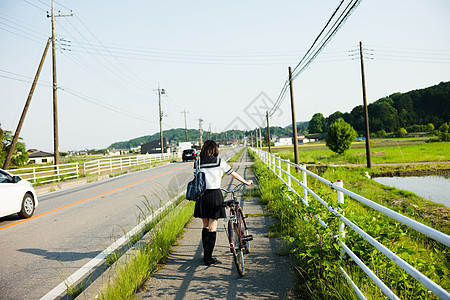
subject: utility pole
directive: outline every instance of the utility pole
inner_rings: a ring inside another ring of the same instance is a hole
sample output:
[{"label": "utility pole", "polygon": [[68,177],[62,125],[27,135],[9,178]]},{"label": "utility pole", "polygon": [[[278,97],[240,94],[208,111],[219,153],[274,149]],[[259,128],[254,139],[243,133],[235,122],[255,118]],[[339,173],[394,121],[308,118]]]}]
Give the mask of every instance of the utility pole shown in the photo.
[{"label": "utility pole", "polygon": [[165,91],[164,89],[160,89],[160,87],[158,84],[158,88],[159,106],[159,115],[160,133],[160,137],[161,153],[164,153],[163,140],[162,122],[163,116],[161,106],[161,94],[165,95]]},{"label": "utility pole", "polygon": [[269,120],[268,111],[266,111],[267,128],[268,138],[268,148],[270,154],[271,152],[271,144],[270,131]]},{"label": "utility pole", "polygon": [[204,146],[203,145],[203,136],[202,138],[203,133],[202,124],[203,120],[202,119],[198,119],[199,123],[199,127],[200,141],[200,147]]},{"label": "utility pole", "polygon": [[[56,65],[56,61],[55,38],[55,21],[54,4],[54,0],[52,0],[52,4],[51,7],[52,11],[51,16],[47,13],[47,17],[51,17],[52,31],[52,58],[53,80],[53,112],[54,134],[54,155],[55,165],[59,165],[59,145],[58,124],[57,101],[57,88]],[[74,16],[72,10],[70,15],[62,15],[59,11],[58,17]]]},{"label": "utility pole", "polygon": [[185,125],[185,138],[187,143],[188,141],[188,135],[187,126],[186,113],[189,113],[185,111],[187,110],[185,110],[181,113],[184,113]]},{"label": "utility pole", "polygon": [[[288,69],[289,73],[289,80],[290,90],[291,106],[292,120],[293,134],[294,150],[295,164],[298,165],[299,163],[298,147],[297,130],[296,119],[295,114],[294,99],[293,88],[292,73],[290,65]],[[298,170],[297,168],[294,169]]]},{"label": "utility pole", "polygon": [[361,72],[362,80],[363,102],[364,115],[365,125],[365,138],[366,150],[367,168],[371,168],[371,163],[370,142],[369,121],[368,113],[368,109],[366,97],[365,76],[364,68],[363,53],[362,43],[361,40],[359,44],[360,46],[360,52]]},{"label": "utility pole", "polygon": [[31,87],[29,94],[16,130],[8,153],[5,161],[3,167],[4,170],[7,170],[13,154],[15,149],[16,144],[19,137],[20,132],[25,119],[26,114],[28,109],[39,77],[46,55],[48,51],[49,45],[51,41],[51,38],[49,38],[46,45],[43,55],[39,64],[38,69]]},{"label": "utility pole", "polygon": [[211,123],[209,123],[209,127],[208,140],[211,140]]},{"label": "utility pole", "polygon": [[262,150],[262,138],[261,131],[261,127],[259,127],[258,130],[259,130],[259,134],[260,146],[261,152]]}]

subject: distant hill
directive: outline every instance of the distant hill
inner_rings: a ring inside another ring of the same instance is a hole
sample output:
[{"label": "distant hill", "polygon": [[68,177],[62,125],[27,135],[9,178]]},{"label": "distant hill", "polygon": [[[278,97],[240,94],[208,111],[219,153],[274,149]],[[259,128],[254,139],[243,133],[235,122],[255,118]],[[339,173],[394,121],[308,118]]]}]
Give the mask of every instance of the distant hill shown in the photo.
[{"label": "distant hill", "polygon": [[[111,144],[108,148],[121,149],[129,149],[137,147],[145,143],[156,140],[160,138],[160,132],[154,133],[156,134],[134,138],[127,141],[116,142]],[[235,138],[240,138],[244,136],[250,137],[254,132],[254,130],[250,131],[234,130],[230,130],[222,133],[211,133],[211,139],[215,140],[220,139],[227,139],[231,140]],[[185,141],[185,128],[178,128],[163,131],[163,136],[169,140],[177,143]],[[270,128],[271,136],[292,136],[292,126],[282,127],[276,126],[272,127]],[[194,141],[199,139],[199,129],[188,129],[188,141]],[[297,125],[299,134],[307,128],[307,122],[298,122]],[[203,140],[210,139],[209,132],[205,131],[203,133]],[[267,132],[267,127],[261,129],[261,133],[264,137]]]},{"label": "distant hill", "polygon": [[[450,121],[450,82],[442,82],[437,85],[422,89],[415,90],[404,93],[396,93],[380,99],[368,105],[369,119],[369,127],[371,132],[376,132],[382,130],[389,132],[395,132],[402,128],[408,128],[414,125],[425,125],[432,123],[437,128],[446,122]],[[358,105],[349,112],[344,113],[337,111],[325,118],[321,113],[316,113],[310,121],[308,131],[318,133],[326,132],[328,127],[339,118],[343,118],[347,123],[351,124],[356,131],[360,132],[364,132],[364,122],[363,105]]]}]

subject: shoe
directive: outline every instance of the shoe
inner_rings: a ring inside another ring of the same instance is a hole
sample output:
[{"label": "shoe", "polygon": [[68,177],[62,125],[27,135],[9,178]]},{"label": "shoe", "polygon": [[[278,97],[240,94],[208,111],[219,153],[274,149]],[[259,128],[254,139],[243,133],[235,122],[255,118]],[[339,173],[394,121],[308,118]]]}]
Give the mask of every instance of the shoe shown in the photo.
[{"label": "shoe", "polygon": [[212,257],[208,259],[205,259],[205,265],[209,266],[210,265],[217,263],[219,261],[215,258]]}]

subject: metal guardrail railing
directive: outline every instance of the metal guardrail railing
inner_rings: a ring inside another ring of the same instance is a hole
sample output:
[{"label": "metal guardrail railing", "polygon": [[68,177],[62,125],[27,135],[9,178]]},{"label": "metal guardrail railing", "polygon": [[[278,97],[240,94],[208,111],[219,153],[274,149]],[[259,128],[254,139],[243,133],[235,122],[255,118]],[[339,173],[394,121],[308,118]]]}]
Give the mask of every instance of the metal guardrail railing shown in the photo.
[{"label": "metal guardrail railing", "polygon": [[116,170],[122,170],[122,169],[134,166],[154,163],[155,162],[167,160],[174,156],[171,154],[165,153],[163,154],[150,154],[135,156],[113,158],[101,159],[90,161],[84,163],[84,170],[85,174],[99,174],[105,172],[110,172]]},{"label": "metal guardrail railing", "polygon": [[64,164],[45,166],[38,166],[27,168],[13,169],[9,171],[15,175],[18,175],[25,179],[34,183],[46,183],[50,182],[59,181],[63,179],[69,179],[78,177],[80,173],[79,167],[79,163],[67,163],[69,164]]},{"label": "metal guardrail railing", "polygon": [[[251,148],[258,156],[286,186],[288,190],[298,196],[305,206],[309,206],[308,199],[309,194],[333,214],[340,219],[339,229],[339,233],[333,236],[341,248],[341,253],[347,253],[355,262],[380,289],[390,299],[400,299],[383,282],[356,255],[339,237],[345,237],[345,224],[349,227],[420,283],[441,299],[450,299],[450,293],[409,264],[344,216],[344,211],[340,209],[331,207],[307,185],[307,175],[311,176],[327,185],[331,188],[337,191],[338,204],[344,202],[344,194],[378,211],[383,214],[400,222],[449,247],[450,245],[450,236],[396,212],[344,188],[342,182],[333,183],[306,169],[306,165],[300,166],[269,153],[257,149]],[[360,299],[366,299],[363,294],[342,267],[339,268],[351,285]],[[297,179],[290,171],[291,167],[302,171],[302,180]],[[323,228],[328,226],[319,216],[315,216]],[[300,193],[293,186],[293,181],[303,189]],[[286,193],[284,193],[289,200],[294,202],[292,198]],[[281,167],[284,163],[285,168]]]},{"label": "metal guardrail railing", "polygon": [[27,168],[13,169],[9,170],[12,174],[21,176],[22,178],[34,183],[46,183],[80,177],[80,174],[100,174],[104,172],[110,172],[116,170],[120,170],[134,166],[154,163],[170,159],[175,156],[165,153],[163,154],[150,154],[126,157],[108,158],[89,161],[80,166],[80,162],[73,163],[54,165],[38,166]]}]

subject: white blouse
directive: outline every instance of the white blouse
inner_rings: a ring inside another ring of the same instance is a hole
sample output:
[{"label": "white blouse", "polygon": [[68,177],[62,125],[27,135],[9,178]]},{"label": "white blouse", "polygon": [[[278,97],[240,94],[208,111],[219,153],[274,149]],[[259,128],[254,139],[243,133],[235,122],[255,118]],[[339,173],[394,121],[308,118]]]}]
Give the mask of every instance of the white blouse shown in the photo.
[{"label": "white blouse", "polygon": [[[206,189],[219,189],[221,186],[221,181],[223,173],[230,175],[233,171],[226,161],[220,158],[212,156],[206,157],[200,157],[200,162],[199,171],[205,173]],[[194,163],[198,165],[198,160]],[[196,165],[194,165],[194,170],[195,168]]]}]

